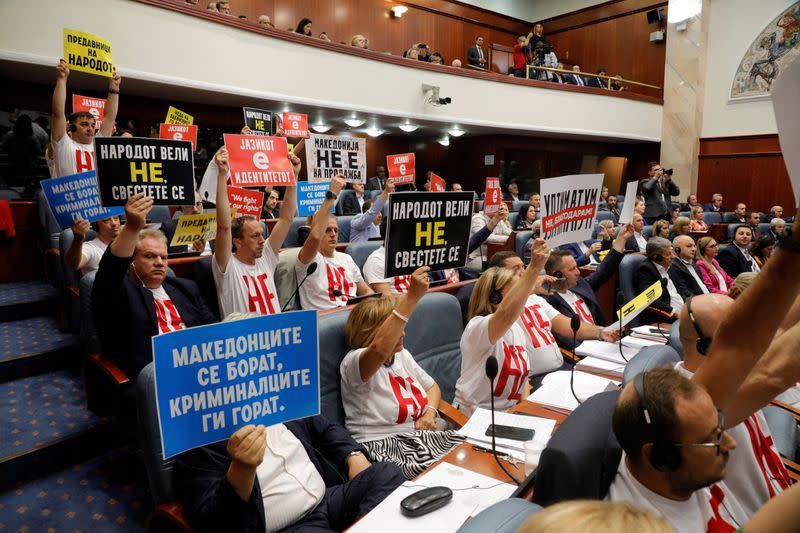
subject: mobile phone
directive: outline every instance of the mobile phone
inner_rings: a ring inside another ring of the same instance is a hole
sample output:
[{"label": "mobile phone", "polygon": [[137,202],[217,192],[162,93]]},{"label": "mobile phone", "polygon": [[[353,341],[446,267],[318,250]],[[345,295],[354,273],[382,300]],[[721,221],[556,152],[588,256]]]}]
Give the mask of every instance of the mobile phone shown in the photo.
[{"label": "mobile phone", "polygon": [[491,438],[492,434],[492,430],[494,427],[494,434],[496,438],[502,438],[525,442],[531,440],[535,433],[535,429],[517,427],[497,424],[490,424],[485,435]]}]

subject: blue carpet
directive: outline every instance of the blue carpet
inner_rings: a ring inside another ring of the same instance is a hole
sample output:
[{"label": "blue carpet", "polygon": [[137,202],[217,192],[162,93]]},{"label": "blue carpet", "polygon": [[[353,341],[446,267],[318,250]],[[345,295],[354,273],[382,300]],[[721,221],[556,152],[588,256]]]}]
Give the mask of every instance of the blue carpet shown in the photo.
[{"label": "blue carpet", "polygon": [[57,298],[58,294],[58,290],[48,283],[43,281],[27,281],[23,282],[4,283],[0,284],[0,306],[4,306],[51,300]]},{"label": "blue carpet", "polygon": [[0,531],[17,532],[40,532],[61,531],[104,532],[113,533],[145,531],[145,520],[152,508],[145,474],[140,461],[128,452],[119,450],[20,486],[0,494]]},{"label": "blue carpet", "polygon": [[57,319],[49,316],[39,317],[0,323],[0,362],[15,358],[49,352],[80,344],[78,335],[59,331]]},{"label": "blue carpet", "polygon": [[82,379],[78,370],[70,369],[33,376],[0,384],[0,427],[4,436],[0,439],[0,457],[7,457],[41,447],[51,441],[71,436],[97,427],[107,421],[88,411]]}]

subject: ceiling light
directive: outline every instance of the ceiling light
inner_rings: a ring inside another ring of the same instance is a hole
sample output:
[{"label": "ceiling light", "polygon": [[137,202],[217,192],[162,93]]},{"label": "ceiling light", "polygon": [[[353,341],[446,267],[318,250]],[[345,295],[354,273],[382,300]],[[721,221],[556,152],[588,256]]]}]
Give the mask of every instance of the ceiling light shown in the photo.
[{"label": "ceiling light", "polygon": [[385,131],[375,128],[371,128],[366,130],[366,133],[371,137],[377,137],[383,134],[384,132]]},{"label": "ceiling light", "polygon": [[401,6],[395,6],[391,8],[392,13],[395,18],[401,18],[403,14],[407,12],[408,11],[408,7],[400,5]]},{"label": "ceiling light", "polygon": [[311,126],[312,129],[316,132],[320,133],[324,133],[330,130],[331,126],[322,123],[318,123]]},{"label": "ceiling light", "polygon": [[437,141],[438,142],[443,146],[449,146],[450,144],[450,139],[447,137],[445,137]]},{"label": "ceiling light", "polygon": [[454,137],[458,137],[462,136],[465,132],[466,131],[459,129],[457,126],[447,131],[449,134]]},{"label": "ceiling light", "polygon": [[350,119],[346,119],[344,122],[349,126],[355,128],[362,126],[365,122],[365,120],[356,118],[352,118]]},{"label": "ceiling light", "polygon": [[419,126],[414,124],[406,123],[399,126],[402,131],[410,133],[418,129]]}]

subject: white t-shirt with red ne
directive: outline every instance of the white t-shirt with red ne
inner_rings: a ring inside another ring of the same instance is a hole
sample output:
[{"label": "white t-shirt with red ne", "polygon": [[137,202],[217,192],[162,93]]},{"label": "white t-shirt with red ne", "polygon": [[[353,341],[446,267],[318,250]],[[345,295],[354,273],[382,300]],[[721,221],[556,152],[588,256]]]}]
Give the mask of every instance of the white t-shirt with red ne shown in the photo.
[{"label": "white t-shirt with red ne", "polygon": [[158,329],[160,334],[181,330],[187,328],[179,314],[177,309],[165,290],[162,285],[155,289],[149,289],[153,295]]},{"label": "white t-shirt with red ne", "polygon": [[697,490],[686,501],[677,501],[666,498],[650,490],[639,482],[628,469],[624,452],[616,474],[605,500],[615,502],[628,502],[638,509],[647,511],[667,519],[677,533],[731,533],[744,525],[748,517],[737,500],[724,481],[718,482],[710,486]]},{"label": "white t-shirt with red ne", "polygon": [[94,158],[94,144],[81,144],[74,141],[68,134],[64,134],[60,140],[52,142],[55,177],[62,177],[84,172],[90,171],[95,169]]},{"label": "white t-shirt with red ne", "polygon": [[557,293],[570,307],[575,314],[579,317],[581,321],[591,324],[594,324],[594,320],[587,304],[579,295],[569,290],[568,291]]},{"label": "white t-shirt with red ne", "polygon": [[389,284],[390,292],[396,295],[405,294],[408,290],[410,286],[411,276],[396,276],[392,278],[385,278],[385,247],[381,246],[370,254],[364,264],[363,272],[367,284],[382,283]]},{"label": "white t-shirt with red ne", "polygon": [[346,416],[346,427],[357,441],[363,442],[381,439],[389,436],[415,431],[414,422],[425,413],[428,402],[426,391],[436,383],[416,362],[413,357],[405,348],[396,354],[391,365],[382,365],[376,373],[366,382],[362,382],[359,366],[359,358],[365,348],[349,351],[340,364],[342,401]]},{"label": "white t-shirt with red ne", "polygon": [[358,267],[349,255],[335,250],[332,257],[328,258],[318,252],[312,261],[304,265],[299,259],[294,266],[298,284],[305,278],[308,265],[312,262],[317,262],[317,268],[300,287],[299,293],[302,308],[323,310],[347,305],[348,300],[357,296],[357,284],[364,280]]},{"label": "white t-shirt with red ne", "polygon": [[525,332],[525,344],[531,373],[535,375],[553,371],[562,366],[564,361],[554,336],[551,331],[553,318],[561,314],[539,295],[529,295],[524,308],[517,322],[521,330]]},{"label": "white t-shirt with red ne", "polygon": [[495,400],[495,409],[499,411],[505,410],[515,405],[521,400],[528,374],[528,357],[525,346],[525,334],[517,323],[514,323],[496,343],[492,344],[489,339],[488,326],[491,315],[473,317],[465,328],[460,344],[462,354],[461,374],[456,384],[454,403],[461,411],[470,416],[477,407],[490,408],[490,383],[485,372],[486,361],[492,354],[497,358],[499,370],[492,390]]},{"label": "white t-shirt with red ne", "polygon": [[234,312],[250,312],[268,315],[281,312],[280,305],[274,280],[274,276],[278,263],[278,257],[267,243],[264,247],[263,255],[256,259],[254,265],[249,265],[240,261],[232,254],[224,274],[217,264],[216,257],[212,257],[212,271],[217,291],[221,314],[223,318]]}]

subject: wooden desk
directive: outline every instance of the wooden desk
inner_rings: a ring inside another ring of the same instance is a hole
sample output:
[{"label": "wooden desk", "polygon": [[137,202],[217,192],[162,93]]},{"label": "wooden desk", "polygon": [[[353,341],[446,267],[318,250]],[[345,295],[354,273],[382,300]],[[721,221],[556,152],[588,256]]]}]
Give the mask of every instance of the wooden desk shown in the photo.
[{"label": "wooden desk", "polygon": [[726,223],[722,224],[712,224],[708,231],[705,235],[712,237],[719,243],[726,242],[728,241],[727,234],[729,224]]},{"label": "wooden desk", "polygon": [[[618,288],[618,272],[615,272],[607,282],[599,287],[595,293],[606,320],[610,324],[615,321],[616,305],[616,296]],[[582,277],[587,277],[596,271],[596,267],[585,266],[580,268]]]}]

